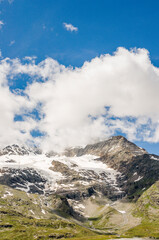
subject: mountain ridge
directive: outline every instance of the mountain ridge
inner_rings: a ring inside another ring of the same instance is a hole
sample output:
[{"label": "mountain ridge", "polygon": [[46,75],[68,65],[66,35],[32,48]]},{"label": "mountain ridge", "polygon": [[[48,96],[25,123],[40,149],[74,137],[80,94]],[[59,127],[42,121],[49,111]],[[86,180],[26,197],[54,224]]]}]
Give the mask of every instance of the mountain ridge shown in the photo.
[{"label": "mountain ridge", "polygon": [[[57,154],[53,151],[49,153],[44,153],[37,149],[32,149],[15,145],[8,146],[0,150],[0,186],[9,190],[3,191],[2,198],[4,201],[19,193],[23,195],[35,194],[38,198],[43,199],[46,205],[49,204],[50,198],[54,199],[54,203],[48,210],[61,217],[71,218],[72,221],[92,231],[96,231],[97,233],[108,234],[116,236],[136,236],[140,231],[140,227],[145,229],[145,226],[149,226],[150,222],[148,218],[144,224],[143,217],[146,212],[143,204],[151,199],[151,214],[152,221],[157,221],[153,214],[154,210],[152,208],[159,208],[159,204],[157,200],[159,175],[159,156],[152,154],[132,143],[122,136],[116,136],[107,140],[85,146],[84,148],[75,148],[67,149],[62,153]],[[34,219],[37,217],[32,213],[36,208],[34,205],[29,211]],[[150,231],[152,237],[159,235],[155,229],[155,235]],[[144,197],[150,195],[153,191],[154,198]],[[142,236],[148,236],[144,229]],[[159,227],[159,222],[158,225],[154,225],[153,228]],[[140,212],[137,216],[136,212]],[[131,227],[134,230],[130,231]],[[18,202],[16,202],[18,208]]]},{"label": "mountain ridge", "polygon": [[[0,150],[0,158],[2,162],[1,171],[2,176],[4,171],[5,171],[4,177],[0,176],[0,183],[5,183],[12,187],[16,184],[16,179],[18,176],[21,185],[27,181],[30,181],[30,186],[36,191],[43,194],[48,177],[41,166],[39,168],[40,162],[44,164],[44,168],[48,168],[49,174],[54,174],[57,179],[57,185],[63,185],[63,189],[59,190],[60,193],[68,192],[66,185],[77,185],[81,182],[82,189],[86,190],[85,194],[88,195],[87,188],[90,184],[90,188],[94,193],[100,189],[104,195],[110,191],[113,197],[112,189],[117,189],[122,196],[127,195],[132,199],[140,197],[140,194],[134,195],[137,191],[136,190],[138,187],[140,189],[146,180],[145,187],[146,189],[152,185],[155,181],[159,179],[159,157],[156,155],[150,154],[144,149],[139,147],[122,136],[114,136],[107,140],[85,146],[84,148],[76,148],[66,149],[62,154],[56,154],[55,152],[42,154],[42,151],[37,148],[28,148],[23,146],[21,147],[15,144],[6,147]],[[113,179],[108,181],[109,179],[108,174]],[[40,185],[39,185],[38,181],[45,183]],[[105,186],[109,186],[109,190],[103,190],[108,188]],[[100,181],[104,181],[104,183],[99,184]],[[13,174],[16,178],[10,177]],[[90,167],[85,163],[90,163]],[[82,181],[86,185],[82,186]],[[102,173],[102,168],[105,169]],[[70,198],[72,194],[70,191]],[[113,182],[110,185],[109,182]]]}]

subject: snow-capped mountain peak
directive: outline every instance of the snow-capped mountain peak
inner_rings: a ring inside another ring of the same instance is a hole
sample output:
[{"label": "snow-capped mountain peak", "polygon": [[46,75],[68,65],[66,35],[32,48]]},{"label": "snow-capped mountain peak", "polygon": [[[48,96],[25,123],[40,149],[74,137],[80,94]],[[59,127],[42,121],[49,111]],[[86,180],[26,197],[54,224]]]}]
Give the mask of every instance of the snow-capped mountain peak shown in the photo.
[{"label": "snow-capped mountain peak", "polygon": [[16,144],[11,144],[13,145],[9,145],[4,148],[0,150],[0,155],[20,155],[24,156],[22,155],[36,154],[40,154],[43,152],[40,149],[36,148],[30,148],[26,146],[20,146]]},{"label": "snow-capped mountain peak", "polygon": [[[137,188],[142,189],[146,188],[153,182],[152,175],[154,180],[159,179],[159,161],[155,161],[153,156],[121,136],[117,136],[105,141],[94,144],[87,145],[85,148],[75,148],[67,149],[64,153],[59,155],[54,152],[44,154],[38,149],[33,149],[23,146],[21,147],[15,144],[3,148],[0,152],[0,183],[28,192],[35,192],[43,194],[53,192],[62,195],[67,196],[68,199],[79,199],[94,195],[103,196],[113,199],[117,199],[127,195],[133,197]],[[148,180],[151,176],[151,181]]]}]

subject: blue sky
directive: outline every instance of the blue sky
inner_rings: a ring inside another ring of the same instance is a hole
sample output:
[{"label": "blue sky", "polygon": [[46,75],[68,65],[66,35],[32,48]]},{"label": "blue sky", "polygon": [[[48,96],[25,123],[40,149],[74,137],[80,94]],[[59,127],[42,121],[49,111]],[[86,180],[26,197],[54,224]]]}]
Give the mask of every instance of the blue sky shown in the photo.
[{"label": "blue sky", "polygon": [[[155,0],[94,0],[16,0],[12,1],[4,0],[0,2],[0,19],[3,23],[0,30],[0,47],[3,59],[7,57],[13,59],[17,58],[22,59],[26,56],[35,56],[37,64],[46,58],[50,57],[56,60],[61,64],[66,66],[81,67],[85,61],[90,61],[94,58],[107,53],[112,54],[119,47],[123,47],[130,50],[132,48],[144,48],[149,51],[151,61],[154,66],[159,67],[159,50],[158,46],[159,38],[159,33],[158,29],[159,21],[159,1]],[[16,77],[16,81],[10,80],[9,84],[11,90],[19,88],[25,89],[28,82],[32,81],[30,76]],[[159,143],[149,143],[141,140],[135,142],[151,152],[159,154]],[[64,27],[64,23],[71,24],[79,30],[70,32]]]},{"label": "blue sky", "polygon": [[[52,0],[15,0],[11,5],[5,0],[1,4],[1,18],[5,24],[1,32],[1,38],[0,42],[3,56],[13,58],[33,55],[37,56],[39,61],[48,56],[55,58],[61,63],[66,65],[81,66],[83,62],[104,53],[111,53],[115,51],[117,47],[122,46],[127,48],[140,47],[148,49],[151,55],[152,62],[157,65],[159,63],[158,42],[159,35],[158,26],[159,15],[158,17],[159,2],[156,0],[151,1],[143,0],[138,1],[136,0],[98,0],[60,0],[56,1]],[[79,28],[79,32],[70,34],[63,27],[63,22],[71,23]],[[9,47],[10,41],[16,41],[13,45]]]}]

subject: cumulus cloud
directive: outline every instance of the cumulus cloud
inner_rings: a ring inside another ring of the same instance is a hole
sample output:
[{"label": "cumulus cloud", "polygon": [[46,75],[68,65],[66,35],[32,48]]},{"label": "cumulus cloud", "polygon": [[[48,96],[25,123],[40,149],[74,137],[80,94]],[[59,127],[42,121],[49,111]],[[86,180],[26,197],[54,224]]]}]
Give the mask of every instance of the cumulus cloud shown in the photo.
[{"label": "cumulus cloud", "polygon": [[[27,108],[27,103],[30,108],[30,102],[28,102],[27,97],[25,97],[18,95],[12,93],[9,88],[8,83],[8,77],[12,70],[11,63],[9,63],[7,58],[6,60],[1,60],[0,65],[0,117],[0,146],[2,147],[12,142],[19,143],[23,143],[27,141],[28,139],[29,130],[26,134],[22,134],[22,130],[19,123],[14,122],[14,118],[16,114],[24,114]],[[25,126],[25,131],[27,131],[27,129]]]},{"label": "cumulus cloud", "polygon": [[[89,62],[85,62],[81,68],[66,67],[60,64],[52,58],[48,58],[36,65],[34,58],[27,58],[22,61],[18,59],[5,59],[0,62],[1,85],[0,112],[1,116],[0,123],[0,144],[4,142],[13,143],[13,141],[34,142],[46,150],[55,149],[60,149],[64,147],[83,145],[107,138],[116,133],[116,131],[124,133],[131,141],[136,139],[154,142],[159,142],[159,73],[159,69],[152,64],[150,60],[148,51],[145,49],[136,49],[129,51],[124,48],[118,48],[116,52],[112,55],[107,54],[94,58]],[[10,91],[8,86],[10,79],[14,80],[20,78],[22,74],[32,77],[32,83],[28,84],[25,90],[19,93]],[[33,138],[31,134],[32,129],[42,133],[39,137]],[[14,121],[14,117],[18,114],[22,116],[23,121]],[[33,114],[36,109],[37,115]]]},{"label": "cumulus cloud", "polygon": [[73,31],[77,32],[78,30],[79,29],[71,24],[65,23],[63,23],[64,26],[67,31],[69,31],[73,32]]}]

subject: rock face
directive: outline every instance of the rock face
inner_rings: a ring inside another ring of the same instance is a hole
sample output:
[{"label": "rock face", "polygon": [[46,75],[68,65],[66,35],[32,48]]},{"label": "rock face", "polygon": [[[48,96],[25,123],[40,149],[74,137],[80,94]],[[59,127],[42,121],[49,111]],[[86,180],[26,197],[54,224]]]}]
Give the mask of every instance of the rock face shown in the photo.
[{"label": "rock face", "polygon": [[88,145],[84,148],[67,149],[64,153],[68,156],[81,156],[87,154],[91,154],[99,156],[98,160],[106,164],[110,167],[116,170],[122,174],[118,176],[117,181],[119,186],[128,198],[133,199],[137,199],[141,195],[144,190],[149,188],[152,184],[159,180],[159,157],[155,155],[148,154],[145,149],[140,148],[126,139],[122,136],[115,136],[108,140],[94,144]]},{"label": "rock face", "polygon": [[119,159],[120,160],[122,156],[122,152],[129,154],[127,155],[129,156],[134,154],[135,155],[139,155],[145,153],[147,153],[146,150],[140,148],[133,143],[129,141],[125,138],[122,136],[115,136],[105,141],[89,145],[88,145],[84,148],[65,149],[64,155],[71,157],[77,155],[75,156],[80,156],[88,154],[99,156],[101,157],[106,155],[107,153],[109,157],[110,156],[115,156],[115,161],[117,164],[117,154],[121,153],[120,154]]},{"label": "rock face", "polygon": [[18,169],[10,168],[6,168],[2,170],[1,169],[0,184],[1,184],[9,186],[20,190],[25,191],[29,193],[33,193],[44,194],[46,179],[39,174],[38,172],[33,169],[28,169],[30,168],[24,169]]},{"label": "rock face", "polygon": [[[79,200],[83,198],[87,198],[93,195],[104,195],[110,198],[115,200],[119,198],[125,194],[119,187],[117,181],[118,176],[119,177],[120,173],[114,170],[109,168],[104,164],[96,159],[91,155],[86,155],[82,157],[64,158],[65,162],[59,162],[64,160],[59,158],[59,161],[53,159],[51,170],[59,172],[65,177],[58,181],[59,186],[56,191],[57,193],[65,196],[69,199],[74,199]],[[86,160],[88,162],[87,166],[84,165]]]}]

